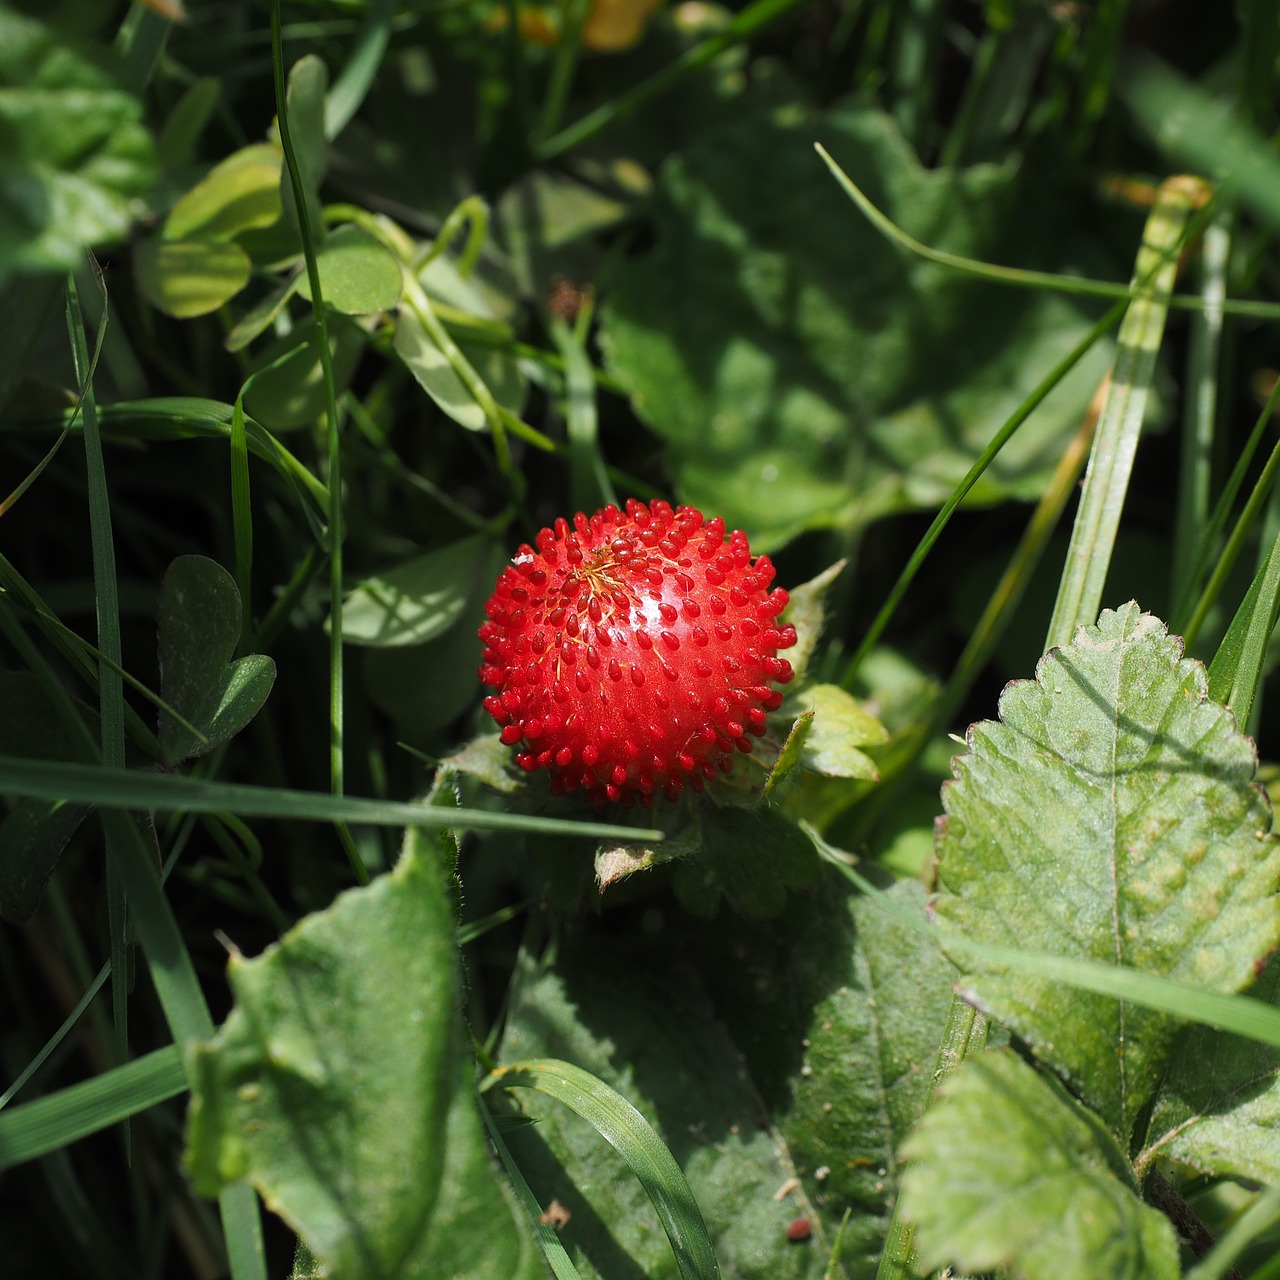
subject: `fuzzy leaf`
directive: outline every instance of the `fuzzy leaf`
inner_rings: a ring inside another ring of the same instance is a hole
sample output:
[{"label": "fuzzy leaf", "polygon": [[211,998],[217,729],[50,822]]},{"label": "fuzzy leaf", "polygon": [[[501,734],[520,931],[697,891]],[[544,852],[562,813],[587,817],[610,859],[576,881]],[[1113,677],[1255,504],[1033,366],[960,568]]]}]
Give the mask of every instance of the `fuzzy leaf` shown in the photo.
[{"label": "fuzzy leaf", "polygon": [[796,825],[771,806],[718,808],[708,805],[701,810],[701,847],[698,856],[676,864],[675,893],[687,910],[705,916],[714,913],[723,894],[737,910],[750,917],[765,917],[781,911],[789,890],[813,884],[821,864],[809,840]]},{"label": "fuzzy leaf", "polygon": [[900,1210],[917,1228],[916,1244],[922,1269],[934,1270],[951,1264],[967,1273],[1007,1269],[1025,1280],[1174,1280],[1180,1274],[1177,1243],[1169,1220],[1140,1201],[1123,1153],[1099,1119],[1076,1104],[1056,1082],[1038,1073],[1009,1051],[995,1051],[967,1060],[942,1086],[939,1097],[901,1151],[908,1163],[902,1186]]},{"label": "fuzzy leaf", "polygon": [[[1154,1108],[1142,1165],[1157,1156],[1174,1158],[1206,1173],[1251,1179],[1274,1186],[1280,1181],[1280,1051],[1251,1040],[1197,1025],[1183,1038]],[[1280,1003],[1280,965],[1273,961],[1247,994],[1273,1004]]]},{"label": "fuzzy leaf", "polygon": [[326,911],[310,915],[256,960],[233,957],[228,971],[237,1003],[213,1042],[198,1048],[192,1060],[193,1098],[188,1130],[188,1163],[200,1189],[210,1195],[245,1177],[299,1234],[330,1275],[395,1280],[459,1275],[480,1280],[523,1280],[544,1275],[527,1223],[515,1213],[495,1172],[475,1107],[458,1010],[458,981],[453,919],[444,894],[438,854],[424,833],[411,832],[397,869],[364,888],[345,893]]},{"label": "fuzzy leaf", "polygon": [[686,823],[659,842],[608,842],[600,845],[596,852],[594,864],[597,888],[602,893],[612,885],[639,871],[649,870],[671,860],[698,853],[701,843],[701,834],[696,821]]},{"label": "fuzzy leaf", "polygon": [[[1034,681],[1014,682],[1000,698],[1000,721],[975,724],[942,794],[946,813],[938,834],[938,918],[971,937],[1130,966],[1219,992],[1236,992],[1252,980],[1257,962],[1280,941],[1280,917],[1274,901],[1280,866],[1266,795],[1253,782],[1257,755],[1226,709],[1208,699],[1204,667],[1181,657],[1181,641],[1131,602],[1042,658]],[[1162,1070],[1178,1023],[1167,1015],[1033,979],[1010,968],[974,967],[960,985],[965,995],[1028,1042],[1040,1058],[1056,1067],[1125,1143]]]},{"label": "fuzzy leaf", "polygon": [[159,650],[162,698],[207,736],[203,743],[165,712],[160,715],[159,738],[162,762],[170,767],[190,756],[201,755],[231,738],[249,723],[265,703],[275,679],[275,662],[265,655],[248,655],[232,661],[241,633],[241,604],[238,590],[230,574],[213,561],[197,556],[185,556],[173,561],[162,582],[158,611]]}]

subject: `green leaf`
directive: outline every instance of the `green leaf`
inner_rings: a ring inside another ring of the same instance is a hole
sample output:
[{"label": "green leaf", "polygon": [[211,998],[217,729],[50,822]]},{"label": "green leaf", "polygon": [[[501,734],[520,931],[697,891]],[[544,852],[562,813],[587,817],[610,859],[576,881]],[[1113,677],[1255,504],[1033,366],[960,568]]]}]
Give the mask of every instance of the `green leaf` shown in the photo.
[{"label": "green leaf", "polygon": [[[345,314],[355,315],[389,310],[399,302],[402,281],[400,265],[388,249],[360,228],[350,225],[337,228],[327,237],[316,254],[325,305]],[[311,301],[309,277],[304,273],[298,278],[297,291],[303,297]]]},{"label": "green leaf", "polygon": [[279,148],[266,144],[256,144],[237,151],[216,165],[205,177],[175,203],[165,220],[162,236],[167,240],[197,239],[211,241],[231,240],[245,230],[270,226],[281,217],[280,183],[283,158]]},{"label": "green leaf", "polygon": [[476,1110],[460,1020],[454,920],[446,904],[435,851],[424,837],[410,833],[397,869],[366,887],[345,893],[327,910],[308,917],[257,960],[232,959],[229,970],[236,1005],[216,1037],[193,1054],[193,1098],[188,1131],[188,1164],[202,1193],[246,1177],[301,1237],[329,1274],[383,1280],[459,1275],[478,1280],[522,1280],[544,1275],[531,1233],[496,1174]]},{"label": "green leaf", "polygon": [[190,318],[212,313],[241,291],[249,281],[251,265],[248,255],[235,243],[212,240],[166,240],[153,238],[141,241],[134,247],[134,270],[139,290],[154,307],[176,318]]},{"label": "green leaf", "polygon": [[[938,918],[974,940],[1007,945],[1028,942],[1053,955],[1124,965],[1214,992],[1237,992],[1253,979],[1256,964],[1280,941],[1280,919],[1272,899],[1280,872],[1268,801],[1253,781],[1256,753],[1226,710],[1208,699],[1203,666],[1181,658],[1181,642],[1131,602],[1042,658],[1034,681],[1015,682],[1001,696],[999,722],[981,722],[968,731],[968,752],[952,762],[956,779],[943,787],[944,817],[937,836]],[[1125,1143],[1162,1070],[1179,1023],[1165,1014],[1046,982],[1013,965],[977,965],[957,949],[956,958],[970,966],[959,990],[1029,1043],[1039,1057],[1057,1068]]]},{"label": "green leaf", "polygon": [[813,724],[805,742],[802,757],[803,764],[818,773],[833,777],[877,780],[879,775],[875,763],[859,747],[880,745],[888,741],[889,734],[882,724],[866,711],[855,698],[836,685],[819,684],[800,690],[790,701],[797,707],[814,713]]},{"label": "green leaf", "polygon": [[198,556],[184,556],[172,562],[162,582],[158,607],[159,654],[162,697],[206,736],[203,742],[162,711],[158,733],[162,762],[170,767],[191,756],[201,755],[225,742],[247,725],[265,703],[275,679],[275,664],[269,656],[250,655],[231,661],[240,638],[242,617],[239,592],[231,575],[214,561]]},{"label": "green leaf", "polygon": [[[966,255],[1003,261],[1060,262],[1070,249],[1061,209],[1036,204],[1013,166],[923,171],[886,115],[847,107],[816,116],[794,107],[721,131],[664,165],[657,188],[654,249],[620,260],[602,316],[602,341],[611,371],[625,384],[639,413],[665,441],[681,498],[717,510],[764,551],[814,527],[856,528],[889,513],[938,506],[949,496],[989,438],[1087,329],[1085,311],[1062,296],[1002,289],[887,250],[876,231],[852,208],[812,151],[817,136],[893,220],[918,238]],[[1037,410],[973,488],[970,503],[1038,495],[1059,457],[1064,436],[1076,429],[1110,354],[1099,343]]]},{"label": "green leaf", "polygon": [[[395,327],[394,348],[416,380],[447,416],[468,430],[483,431],[488,427],[485,414],[443,353],[414,314],[406,308],[400,311]],[[500,405],[518,414],[524,406],[525,382],[515,358],[498,349],[459,344],[460,348]]]},{"label": "green leaf", "polygon": [[[636,1108],[660,1138],[683,1173],[712,1240],[723,1274],[736,1280],[820,1280],[823,1260],[812,1246],[796,1249],[785,1240],[786,1225],[805,1206],[802,1194],[783,1202],[773,1196],[794,1174],[783,1143],[769,1123],[733,1045],[720,1030],[693,973],[660,954],[644,965],[633,964],[634,945],[580,937],[566,944],[552,969],[521,966],[505,1023],[500,1062],[515,1063],[552,1057],[568,1061],[604,1082]],[[632,1170],[592,1125],[566,1106],[522,1096],[522,1104],[539,1123],[505,1137],[513,1158],[543,1205],[555,1197],[571,1213],[560,1238],[584,1280],[644,1275],[649,1280],[673,1280],[681,1274],[653,1207]]]},{"label": "green leaf", "polygon": [[0,1115],[0,1172],[58,1149],[186,1091],[187,1081],[179,1051],[173,1045],[47,1096],[5,1109]]},{"label": "green leaf", "polygon": [[701,846],[699,856],[676,864],[674,886],[679,902],[692,913],[705,916],[714,913],[723,894],[737,910],[750,917],[766,917],[777,913],[785,904],[788,891],[813,884],[821,865],[810,841],[795,824],[770,805],[753,808],[704,806],[701,811]]},{"label": "green leaf", "polygon": [[166,119],[157,141],[157,158],[161,169],[171,174],[181,171],[193,163],[196,142],[211,118],[221,95],[221,84],[213,77],[204,77],[193,82],[177,101]]},{"label": "green leaf", "polygon": [[437,637],[455,624],[479,589],[487,588],[492,581],[485,574],[496,554],[493,541],[482,535],[475,535],[430,552],[361,581],[343,603],[343,638],[351,643],[381,647],[418,644]]},{"label": "green leaf", "polygon": [[[1280,1184],[1280,1144],[1276,1143],[1280,1122],[1280,1049],[1198,1025],[1183,1038],[1158,1097],[1148,1129],[1146,1147],[1138,1163],[1144,1168],[1156,1157],[1173,1158],[1205,1173],[1251,1179],[1271,1185]],[[1280,1003],[1280,965],[1273,962],[1248,994],[1275,1005]]]},{"label": "green leaf", "polygon": [[136,203],[151,184],[154,161],[152,139],[140,122],[143,108],[137,99],[115,86],[107,74],[64,46],[43,24],[0,8],[0,283],[15,271],[67,271],[79,263],[86,247],[124,237],[132,222]]},{"label": "green leaf", "polygon": [[1101,1276],[1140,1280],[1174,1280],[1180,1274],[1177,1242],[1169,1220],[1140,1201],[1123,1153],[1100,1121],[1076,1103],[1049,1077],[1040,1075],[1009,1051],[994,1051],[966,1061],[940,1088],[938,1100],[902,1148],[908,1163],[902,1185],[902,1213],[916,1225],[921,1268],[931,1271],[949,1264],[969,1273],[1008,1269],[1026,1280],[1095,1280]]}]

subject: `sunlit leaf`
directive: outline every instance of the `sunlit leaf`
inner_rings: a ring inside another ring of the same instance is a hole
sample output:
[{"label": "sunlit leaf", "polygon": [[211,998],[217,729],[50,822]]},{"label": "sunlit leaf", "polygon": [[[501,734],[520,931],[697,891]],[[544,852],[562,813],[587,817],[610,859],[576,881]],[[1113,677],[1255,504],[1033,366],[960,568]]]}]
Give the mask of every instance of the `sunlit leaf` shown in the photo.
[{"label": "sunlit leaf", "polygon": [[199,1188],[209,1195],[237,1179],[248,1178],[333,1275],[385,1280],[459,1275],[480,1280],[521,1280],[544,1275],[527,1223],[519,1215],[494,1168],[477,1113],[461,1027],[453,916],[447,907],[436,854],[424,837],[411,835],[396,870],[367,887],[343,894],[328,910],[308,917],[258,959],[232,958],[229,975],[237,1003],[217,1037],[194,1054],[188,1161]]},{"label": "sunlit leaf", "polygon": [[250,228],[269,226],[281,216],[281,205],[279,192],[282,156],[278,147],[260,144],[241,149],[216,165],[209,174],[175,203],[164,223],[163,234],[166,239],[227,240]]},{"label": "sunlit leaf", "polygon": [[[1257,963],[1280,941],[1280,915],[1274,905],[1280,864],[1266,795],[1253,782],[1256,754],[1225,708],[1208,700],[1204,667],[1181,657],[1181,642],[1131,602],[1041,659],[1035,679],[1014,682],[1000,698],[1000,721],[975,724],[943,795],[946,814],[938,836],[938,917],[976,939],[1005,944],[1030,943],[1048,953],[1128,965],[1212,991],[1236,992],[1252,981]],[[1168,1015],[1032,978],[1014,967],[971,967],[959,988],[1051,1062],[1125,1143],[1164,1068],[1178,1022]]]},{"label": "sunlit leaf", "polygon": [[138,242],[134,251],[134,269],[140,292],[158,309],[177,318],[191,318],[215,311],[242,290],[248,282],[251,270],[250,259],[243,249],[233,242],[213,240],[166,240],[153,238]]},{"label": "sunlit leaf", "polygon": [[1140,1280],[1174,1280],[1180,1273],[1177,1242],[1169,1219],[1140,1200],[1123,1152],[1097,1118],[1076,1103],[1051,1078],[1041,1075],[1008,1050],[971,1058],[945,1081],[940,1097],[902,1149],[908,1164],[903,1180],[901,1212],[916,1225],[920,1264],[931,1271],[950,1263],[968,1273],[1007,1269],[1025,1280],[1096,1280],[1101,1276]]}]

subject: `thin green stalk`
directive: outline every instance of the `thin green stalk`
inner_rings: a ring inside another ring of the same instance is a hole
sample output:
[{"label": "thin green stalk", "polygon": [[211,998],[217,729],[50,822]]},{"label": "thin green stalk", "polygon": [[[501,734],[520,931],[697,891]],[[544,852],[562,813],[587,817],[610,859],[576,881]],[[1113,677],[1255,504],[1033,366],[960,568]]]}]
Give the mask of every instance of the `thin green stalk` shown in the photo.
[{"label": "thin green stalk", "polygon": [[1078,625],[1092,623],[1097,616],[1123,507],[1167,314],[1166,299],[1171,295],[1178,268],[1178,248],[1183,244],[1188,218],[1205,193],[1203,183],[1179,176],[1164,183],[1144,229],[1134,272],[1134,287],[1144,292],[1131,303],[1122,323],[1117,350],[1067,554],[1067,560],[1044,648],[1067,643]]},{"label": "thin green stalk", "polygon": [[879,640],[911,583],[959,505],[999,452],[1031,413],[1072,368],[1092,345],[1120,320],[1125,308],[1123,303],[1117,303],[1088,331],[1065,357],[1051,370],[994,436],[926,531],[845,669],[841,679],[842,687],[850,688],[863,661]]},{"label": "thin green stalk", "polygon": [[240,648],[247,642],[252,630],[252,595],[253,527],[250,472],[242,397],[238,396],[234,404],[230,431],[231,497],[235,552],[235,580],[240,595],[241,611]]},{"label": "thin green stalk", "polygon": [[559,126],[572,84],[580,55],[583,31],[591,6],[591,0],[562,0],[562,24],[559,42],[538,129],[538,141],[541,142],[553,136]]},{"label": "thin green stalk", "polygon": [[[272,61],[279,132],[298,215],[298,226],[311,294],[313,318],[325,392],[328,447],[328,530],[330,561],[330,777],[332,794],[341,796],[344,790],[344,683],[342,617],[343,589],[343,561],[342,458],[336,390],[325,308],[308,209],[308,193],[305,189],[289,126],[281,36],[280,0],[271,0]],[[338,823],[337,832],[358,883],[369,884],[369,874],[344,823]]]},{"label": "thin green stalk", "polygon": [[[820,143],[815,143],[815,148],[840,186],[872,225],[890,242],[922,259],[977,278],[1023,288],[1110,299],[1137,300],[1149,296],[1149,282],[1132,281],[1129,285],[992,264],[928,246],[899,227],[874,205]],[[1222,304],[1222,314],[1245,316],[1273,320],[1280,319],[1280,304],[1227,298]],[[1199,311],[1206,305],[1199,295],[1173,294],[1161,300],[1167,308]],[[1191,240],[1212,217],[1212,207],[1206,204],[1189,224],[1185,240]]]},{"label": "thin green stalk", "polygon": [[650,98],[663,92],[685,75],[709,63],[731,46],[744,42],[806,0],[755,0],[732,18],[723,30],[695,45],[666,67],[540,143],[535,149],[535,160],[545,162],[575,148],[616,122],[627,117]]},{"label": "thin green stalk", "polygon": [[[95,602],[98,628],[98,647],[105,660],[98,672],[101,748],[102,761],[109,767],[122,769],[125,763],[125,726],[118,590],[109,498],[102,445],[92,385],[92,370],[74,275],[67,274],[67,324],[77,382],[82,389],[83,437],[86,459]],[[106,843],[106,875],[110,958],[112,965],[112,1002],[114,1033],[113,1060],[117,1065],[128,1059],[127,917],[125,888],[119,867],[120,852],[108,831]],[[126,1160],[131,1161],[131,1135],[126,1121],[124,1133]],[[103,325],[107,322],[104,291]]]}]

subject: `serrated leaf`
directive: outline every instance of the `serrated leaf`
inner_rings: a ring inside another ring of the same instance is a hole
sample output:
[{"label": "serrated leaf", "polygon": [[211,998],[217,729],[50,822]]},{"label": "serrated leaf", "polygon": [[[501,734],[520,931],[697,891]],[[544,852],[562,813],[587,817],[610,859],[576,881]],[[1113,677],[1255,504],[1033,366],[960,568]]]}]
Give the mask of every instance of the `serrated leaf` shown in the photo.
[{"label": "serrated leaf", "polygon": [[171,767],[187,757],[201,755],[230,739],[255,717],[269,694],[275,677],[275,662],[265,655],[248,655],[232,661],[241,633],[241,600],[232,576],[218,564],[201,556],[185,556],[173,561],[162,582],[158,610],[159,653],[162,698],[206,736],[202,742],[165,712],[161,712],[158,733],[162,762]]},{"label": "serrated leaf", "polygon": [[[1155,1157],[1171,1157],[1205,1173],[1256,1180],[1272,1186],[1280,1182],[1280,1051],[1255,1041],[1196,1025],[1182,1039],[1154,1108],[1140,1165],[1145,1166]],[[1280,1003],[1280,965],[1273,961],[1247,994],[1273,1004]]]},{"label": "serrated leaf", "polygon": [[140,122],[143,109],[138,99],[118,88],[108,75],[62,43],[42,23],[0,8],[0,283],[14,272],[65,271],[79,265],[86,247],[125,236],[131,224],[136,202],[146,193],[154,170],[154,150],[150,135]]},{"label": "serrated leaf", "polygon": [[487,584],[485,569],[494,558],[494,542],[482,535],[474,535],[422,555],[361,581],[347,598],[343,607],[343,636],[350,643],[381,647],[419,644],[439,636],[456,623],[475,594],[479,583]]},{"label": "serrated leaf", "polygon": [[[1131,602],[1042,658],[1034,681],[1015,681],[1000,698],[1000,721],[976,724],[943,792],[945,813],[937,843],[940,920],[974,938],[1007,944],[1030,941],[1046,952],[1128,965],[1214,991],[1235,993],[1252,980],[1257,962],[1280,941],[1280,917],[1273,898],[1280,870],[1267,797],[1253,782],[1257,755],[1226,709],[1208,700],[1204,667],[1181,657],[1181,641]],[[963,993],[1029,1043],[1040,1058],[1056,1067],[1126,1142],[1164,1067],[1177,1020],[1127,1003],[1050,985],[1006,968],[970,970],[960,986]]]},{"label": "serrated leaf", "polygon": [[248,282],[251,271],[250,258],[236,243],[213,240],[167,240],[153,238],[141,241],[134,247],[134,272],[141,294],[157,308],[176,318],[191,318],[213,312],[241,291]]},{"label": "serrated leaf", "polygon": [[257,960],[232,959],[229,974],[237,1003],[213,1042],[198,1048],[192,1060],[193,1097],[188,1130],[188,1163],[200,1189],[209,1194],[245,1177],[299,1234],[331,1275],[386,1280],[462,1275],[478,1280],[511,1280],[544,1276],[532,1238],[497,1178],[475,1108],[458,1010],[458,982],[454,928],[441,883],[437,853],[422,833],[411,831],[397,869],[366,887],[344,893],[330,909],[307,917]]},{"label": "serrated leaf", "polygon": [[922,1268],[932,1270],[951,1264],[967,1273],[1007,1269],[1028,1280],[1175,1280],[1180,1273],[1177,1242],[1169,1219],[1140,1201],[1123,1153],[1099,1119],[1077,1104],[1053,1079],[1041,1075],[1009,1051],[993,1051],[969,1059],[942,1084],[938,1098],[902,1149],[907,1162],[899,1209],[916,1227],[916,1244]]},{"label": "serrated leaf", "polygon": [[879,775],[875,763],[859,747],[880,745],[888,741],[889,734],[882,724],[865,710],[855,698],[837,685],[819,684],[800,690],[791,700],[793,704],[813,714],[813,725],[805,743],[802,758],[804,765],[818,773],[831,777],[878,780]]},{"label": "serrated leaf", "polygon": [[[1072,251],[1069,227],[1014,166],[923,170],[888,115],[864,108],[838,107],[819,114],[794,105],[715,132],[664,165],[655,195],[653,248],[618,260],[602,315],[601,339],[611,371],[625,384],[637,413],[668,443],[667,460],[682,499],[718,511],[765,551],[810,528],[855,528],[891,512],[936,507],[948,497],[991,435],[1088,328],[1087,312],[1059,295],[997,288],[886,248],[876,230],[850,205],[812,151],[819,139],[894,221],[925,242],[982,259],[1050,266]],[[969,502],[1039,495],[1069,433],[1075,430],[1110,356],[1096,345],[1024,426],[973,490]]]},{"label": "serrated leaf", "polygon": [[814,578],[789,590],[789,601],[779,620],[794,626],[797,636],[796,643],[787,653],[798,683],[803,681],[809,662],[821,633],[825,614],[825,603],[828,593],[848,562],[842,559],[831,565]]},{"label": "serrated leaf", "polygon": [[[325,304],[342,313],[352,315],[367,314],[392,309],[399,300],[402,280],[400,265],[387,248],[358,227],[347,225],[336,229],[325,240],[317,252],[317,264]],[[300,295],[311,301],[310,278],[305,272],[298,277],[297,290]]]},{"label": "serrated leaf", "polygon": [[[396,323],[394,345],[396,351],[419,384],[446,415],[466,429],[479,432],[487,429],[487,421],[483,411],[445,356],[413,313],[407,309],[401,309]],[[517,363],[509,354],[494,348],[472,347],[461,344],[460,349],[499,404],[518,414],[523,406],[525,382]]]},{"label": "serrated leaf", "polygon": [[165,220],[162,233],[165,240],[196,239],[210,241],[230,240],[248,229],[270,226],[281,217],[280,186],[282,155],[278,148],[267,144],[256,144],[237,151],[219,163],[198,183],[175,203]]}]

